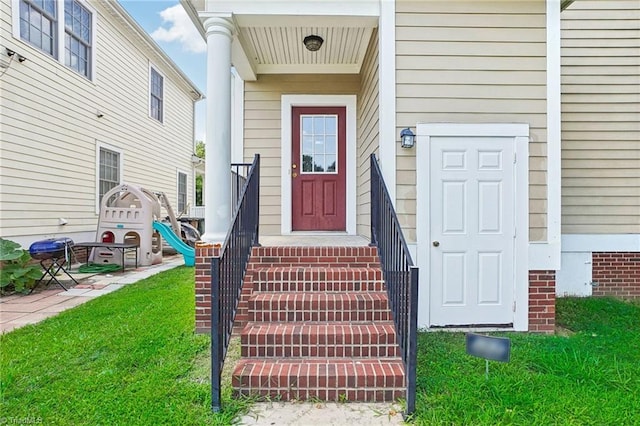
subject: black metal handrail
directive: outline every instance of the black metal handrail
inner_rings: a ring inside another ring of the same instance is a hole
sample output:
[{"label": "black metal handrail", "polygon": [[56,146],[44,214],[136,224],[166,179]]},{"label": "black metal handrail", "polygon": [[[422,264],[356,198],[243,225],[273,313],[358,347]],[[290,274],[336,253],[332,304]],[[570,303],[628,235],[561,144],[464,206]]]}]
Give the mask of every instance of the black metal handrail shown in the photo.
[{"label": "black metal handrail", "polygon": [[243,282],[252,247],[258,245],[259,231],[259,205],[260,157],[257,153],[250,167],[236,206],[230,228],[217,256],[211,258],[211,376],[212,410],[216,412],[221,409],[221,374],[232,331]]},{"label": "black metal handrail", "polygon": [[233,204],[234,210],[241,197],[241,193],[252,165],[252,163],[231,163],[231,173],[232,195]]},{"label": "black metal handrail", "polygon": [[413,262],[387,188],[377,161],[372,153],[370,170],[371,178],[371,235],[372,243],[377,247],[381,261],[387,291],[407,377],[406,416],[411,415],[415,409],[416,390],[417,324],[418,269]]}]

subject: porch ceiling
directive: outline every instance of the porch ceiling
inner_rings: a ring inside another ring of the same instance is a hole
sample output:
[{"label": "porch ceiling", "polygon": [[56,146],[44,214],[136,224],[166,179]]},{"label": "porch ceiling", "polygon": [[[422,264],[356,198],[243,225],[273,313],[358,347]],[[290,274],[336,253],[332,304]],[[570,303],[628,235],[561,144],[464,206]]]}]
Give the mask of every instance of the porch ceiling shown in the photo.
[{"label": "porch ceiling", "polygon": [[[240,1],[232,2],[192,0],[181,0],[183,5],[203,34],[202,22],[211,16],[231,16],[236,28],[232,45],[232,62],[243,81],[256,80],[259,74],[327,73],[334,74],[359,74],[374,28],[378,27],[379,8],[378,1],[362,0],[356,2],[342,1],[315,2],[300,0],[295,2],[277,1]],[[325,39],[322,47],[317,52],[310,52],[304,47],[303,38],[309,35],[317,35]]]}]

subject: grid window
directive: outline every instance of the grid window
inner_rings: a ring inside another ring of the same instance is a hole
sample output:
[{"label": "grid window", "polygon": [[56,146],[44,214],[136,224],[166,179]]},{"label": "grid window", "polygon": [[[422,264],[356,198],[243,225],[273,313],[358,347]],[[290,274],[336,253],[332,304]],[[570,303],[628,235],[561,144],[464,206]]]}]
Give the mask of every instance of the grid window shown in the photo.
[{"label": "grid window", "polygon": [[301,151],[302,161],[302,173],[337,173],[337,115],[301,115],[301,129],[302,147]]},{"label": "grid window", "polygon": [[27,42],[53,57],[57,57],[56,47],[57,41],[56,24],[57,26],[56,11],[56,0],[21,0],[19,4],[20,10],[20,37]]},{"label": "grid window", "polygon": [[104,195],[110,190],[120,184],[120,154],[117,152],[109,150],[104,148],[100,148],[99,165],[99,202],[101,202]]},{"label": "grid window", "polygon": [[76,0],[65,0],[65,65],[69,67],[87,78],[91,77],[90,73],[91,69],[90,65],[92,37],[91,31],[92,25],[92,17],[90,12]]},{"label": "grid window", "polygon": [[164,78],[160,73],[153,68],[151,68],[150,75],[150,116],[163,123],[163,82]]},{"label": "grid window", "polygon": [[185,212],[187,201],[187,174],[180,172],[178,172],[178,212],[183,213]]}]

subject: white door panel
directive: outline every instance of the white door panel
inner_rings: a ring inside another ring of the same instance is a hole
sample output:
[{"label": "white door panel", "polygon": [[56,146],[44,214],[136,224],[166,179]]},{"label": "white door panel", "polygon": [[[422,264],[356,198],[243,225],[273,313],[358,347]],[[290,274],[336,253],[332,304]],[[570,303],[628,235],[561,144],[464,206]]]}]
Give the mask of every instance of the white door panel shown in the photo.
[{"label": "white door panel", "polygon": [[435,326],[454,325],[499,325],[513,323],[515,207],[512,201],[514,192],[514,139],[503,137],[432,137],[430,147],[430,234],[432,241],[430,249],[430,324]]}]

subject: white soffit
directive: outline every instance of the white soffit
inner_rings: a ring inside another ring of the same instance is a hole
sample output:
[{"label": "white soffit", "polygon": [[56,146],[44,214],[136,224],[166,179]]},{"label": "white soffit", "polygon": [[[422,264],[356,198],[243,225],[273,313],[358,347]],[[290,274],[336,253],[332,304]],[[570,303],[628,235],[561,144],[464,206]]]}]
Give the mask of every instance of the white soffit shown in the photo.
[{"label": "white soffit", "polygon": [[[237,41],[242,47],[242,51],[234,50],[233,62],[247,63],[254,74],[331,73],[352,74],[360,71],[373,30],[378,24],[378,17],[295,16],[278,16],[233,15],[238,30]],[[307,51],[302,40],[309,35],[318,35],[325,41],[319,51],[313,52]],[[242,79],[254,79],[245,74]],[[237,56],[244,53],[244,58]]]},{"label": "white soffit", "polygon": [[[211,16],[232,16],[236,29],[232,46],[232,62],[241,78],[246,81],[256,80],[259,74],[303,74],[308,73],[355,74],[359,73],[374,29],[379,26],[380,0],[283,0],[279,1],[265,0],[234,0],[230,1],[208,0],[180,0],[187,11],[191,13],[193,19],[202,21]],[[304,47],[303,38],[309,35],[318,35],[324,39],[324,43],[318,52],[310,52]],[[198,28],[204,36],[203,26],[199,23]]]}]

